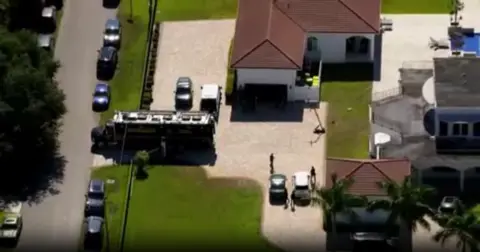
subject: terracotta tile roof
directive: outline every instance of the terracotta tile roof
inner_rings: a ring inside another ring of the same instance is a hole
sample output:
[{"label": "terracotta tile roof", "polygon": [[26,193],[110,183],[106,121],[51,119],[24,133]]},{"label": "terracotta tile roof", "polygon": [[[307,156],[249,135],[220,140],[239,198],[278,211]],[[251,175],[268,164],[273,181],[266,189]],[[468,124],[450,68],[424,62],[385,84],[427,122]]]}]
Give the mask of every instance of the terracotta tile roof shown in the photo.
[{"label": "terracotta tile roof", "polygon": [[289,16],[305,30],[308,32],[329,33],[378,33],[380,30],[380,12],[381,0],[364,0],[360,1],[356,0],[276,0],[276,6]]},{"label": "terracotta tile roof", "polygon": [[336,173],[339,179],[346,178],[354,178],[354,184],[350,189],[350,193],[358,195],[373,196],[381,196],[386,194],[377,187],[377,182],[382,181],[386,179],[398,182],[402,182],[405,177],[411,174],[411,165],[410,161],[406,159],[372,160],[340,159],[332,158],[328,158],[326,164],[326,187],[332,187],[330,177],[332,173]]},{"label": "terracotta tile roof", "polygon": [[305,45],[306,32],[331,33],[378,33],[380,28],[380,0],[249,0],[238,0],[238,11],[231,63],[232,68],[274,68],[297,69],[302,67]]},{"label": "terracotta tile roof", "polygon": [[305,39],[305,33],[300,26],[288,17],[272,4],[272,0],[240,0],[238,11],[231,63],[231,66],[235,68],[262,68],[266,66],[269,68],[294,69],[301,69],[303,62]]}]

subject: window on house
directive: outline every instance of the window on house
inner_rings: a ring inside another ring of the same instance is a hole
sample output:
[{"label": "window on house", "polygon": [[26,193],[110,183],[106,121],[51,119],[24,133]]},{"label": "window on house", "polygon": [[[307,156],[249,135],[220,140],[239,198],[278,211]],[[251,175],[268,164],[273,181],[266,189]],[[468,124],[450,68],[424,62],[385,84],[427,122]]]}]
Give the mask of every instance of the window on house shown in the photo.
[{"label": "window on house", "polygon": [[308,37],[307,42],[307,50],[310,51],[317,51],[318,49],[318,39],[315,37]]},{"label": "window on house", "polygon": [[463,123],[464,122],[460,123],[453,123],[452,126],[452,135],[455,136],[467,136],[469,133],[469,124],[467,123]]},{"label": "window on house", "polygon": [[440,121],[439,124],[439,136],[447,136],[448,134],[448,123],[446,122]]},{"label": "window on house", "polygon": [[473,126],[473,135],[477,137],[480,137],[480,122],[476,122],[478,123],[474,123]]}]

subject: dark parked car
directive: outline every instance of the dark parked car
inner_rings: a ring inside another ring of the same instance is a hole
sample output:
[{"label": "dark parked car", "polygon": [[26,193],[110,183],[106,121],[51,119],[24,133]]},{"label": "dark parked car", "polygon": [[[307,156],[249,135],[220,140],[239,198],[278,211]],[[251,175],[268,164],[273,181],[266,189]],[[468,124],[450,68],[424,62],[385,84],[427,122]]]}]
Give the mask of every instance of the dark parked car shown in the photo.
[{"label": "dark parked car", "polygon": [[53,34],[39,34],[37,38],[37,43],[39,47],[44,49],[48,51],[51,51],[53,48],[54,39]]},{"label": "dark parked car", "polygon": [[108,84],[104,83],[100,83],[96,84],[95,89],[93,94],[92,109],[95,112],[103,112],[109,109],[110,101],[110,88]]},{"label": "dark parked car", "polygon": [[109,46],[105,47],[103,47],[98,51],[97,66],[97,78],[101,80],[110,80],[114,75],[117,66],[118,56],[116,48]]},{"label": "dark parked car", "polygon": [[104,30],[104,36],[103,40],[104,46],[112,46],[116,48],[120,48],[121,42],[121,24],[119,20],[117,19],[108,19],[106,22]]},{"label": "dark parked car", "polygon": [[85,216],[96,216],[103,217],[105,208],[105,185],[104,181],[97,179],[93,179],[89,182],[88,189],[86,196]]},{"label": "dark parked car", "polygon": [[179,77],[176,83],[175,96],[175,108],[178,110],[189,110],[192,108],[193,104],[193,92],[192,88],[193,84],[191,79],[188,77]]},{"label": "dark parked car", "polygon": [[274,205],[277,204],[285,204],[288,198],[288,192],[286,187],[286,183],[287,179],[285,175],[281,174],[274,174],[270,176],[269,180],[270,184],[269,191],[269,198],[270,204]]},{"label": "dark parked car", "polygon": [[56,29],[56,21],[57,17],[56,16],[57,12],[55,6],[47,6],[49,7],[45,7],[42,9],[40,25],[39,30],[40,33],[54,33]]},{"label": "dark parked car", "polygon": [[447,196],[442,199],[442,200],[439,207],[438,208],[438,213],[443,214],[462,214],[463,209],[463,205],[459,198],[458,198],[454,196]]},{"label": "dark parked car", "polygon": [[90,216],[92,217],[88,217],[85,219],[84,228],[84,249],[89,250],[101,250],[103,245],[103,230],[104,220],[102,217],[94,216]]}]

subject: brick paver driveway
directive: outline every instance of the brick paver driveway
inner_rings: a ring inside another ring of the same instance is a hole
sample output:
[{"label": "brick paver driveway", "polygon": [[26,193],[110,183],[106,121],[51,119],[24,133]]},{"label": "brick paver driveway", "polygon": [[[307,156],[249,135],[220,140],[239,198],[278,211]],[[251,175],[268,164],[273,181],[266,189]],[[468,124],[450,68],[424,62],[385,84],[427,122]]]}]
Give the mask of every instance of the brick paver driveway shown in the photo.
[{"label": "brick paver driveway", "polygon": [[[324,153],[324,139],[313,134],[313,129],[319,124],[313,110],[304,110],[302,122],[230,122],[231,107],[222,105],[216,139],[217,157],[215,165],[206,168],[211,176],[234,177],[244,177],[256,180],[267,190],[269,173],[269,153],[275,153],[275,162],[277,171],[285,174],[290,178],[295,171],[308,171],[312,165],[317,167],[318,181],[323,181]],[[180,76],[190,76],[195,84],[195,105],[198,109],[200,88],[201,84],[214,83],[221,85],[225,84],[229,45],[234,33],[234,20],[222,20],[220,21],[200,21],[165,23],[162,26],[154,90],[154,101],[151,109],[173,109],[173,93],[176,79]],[[279,206],[270,206],[267,199],[263,209],[262,229],[264,234],[270,241],[288,251],[322,251],[324,244],[324,233],[321,229],[322,225],[321,211],[313,208],[298,208],[294,213]],[[263,108],[256,112],[268,114],[283,113],[276,109]],[[321,106],[319,113],[320,117],[325,117],[325,106]],[[265,197],[269,196],[265,190]]]}]

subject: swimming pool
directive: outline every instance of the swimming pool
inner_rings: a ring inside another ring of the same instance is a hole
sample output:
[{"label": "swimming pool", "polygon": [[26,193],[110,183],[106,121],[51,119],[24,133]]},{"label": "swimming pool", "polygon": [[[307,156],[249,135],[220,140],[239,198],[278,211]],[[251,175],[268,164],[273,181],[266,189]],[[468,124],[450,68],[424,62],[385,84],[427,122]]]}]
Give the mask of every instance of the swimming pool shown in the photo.
[{"label": "swimming pool", "polygon": [[[464,36],[463,38],[463,42],[464,42],[461,48],[457,48],[465,52],[475,52],[477,56],[480,56],[480,33],[476,33],[472,36]],[[452,41],[451,46],[452,50],[455,50],[455,47]]]}]

